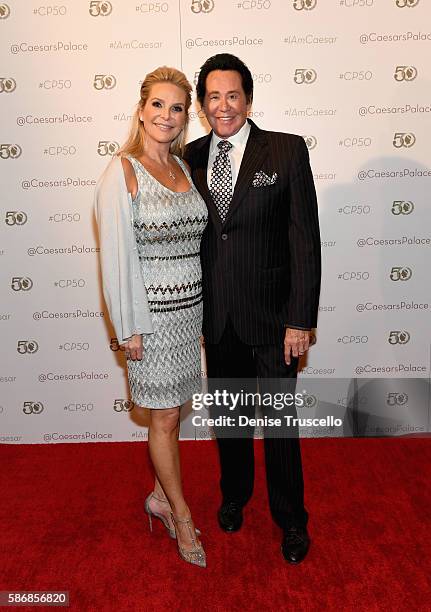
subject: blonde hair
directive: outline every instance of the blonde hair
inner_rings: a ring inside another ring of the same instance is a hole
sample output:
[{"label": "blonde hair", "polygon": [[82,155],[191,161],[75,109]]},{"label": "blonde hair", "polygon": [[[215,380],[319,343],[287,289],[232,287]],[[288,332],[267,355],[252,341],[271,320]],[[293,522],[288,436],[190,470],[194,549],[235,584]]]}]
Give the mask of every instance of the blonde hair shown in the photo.
[{"label": "blonde hair", "polygon": [[188,112],[191,104],[191,94],[192,88],[185,75],[180,71],[174,68],[162,66],[147,74],[140,88],[140,99],[138,103],[134,114],[132,118],[131,126],[127,140],[116,155],[124,155],[128,154],[134,157],[138,157],[142,155],[144,149],[145,137],[145,128],[139,117],[140,112],[144,107],[149,97],[151,89],[155,84],[162,83],[171,83],[182,89],[186,93],[185,110],[185,124],[183,129],[179,134],[172,142],[170,148],[170,153],[178,155],[182,157],[185,145],[185,134],[189,120]]}]

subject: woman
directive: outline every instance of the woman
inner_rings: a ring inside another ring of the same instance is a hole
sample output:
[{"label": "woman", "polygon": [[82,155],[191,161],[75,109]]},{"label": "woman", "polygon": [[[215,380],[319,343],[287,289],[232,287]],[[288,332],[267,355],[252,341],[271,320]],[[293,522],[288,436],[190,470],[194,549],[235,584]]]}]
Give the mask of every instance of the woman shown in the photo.
[{"label": "woman", "polygon": [[104,295],[120,346],[125,350],[131,396],[135,404],[150,408],[149,449],[156,476],[154,491],[146,498],[145,507],[152,528],[152,517],[160,518],[172,538],[176,538],[180,555],[186,562],[205,567],[206,557],[182,492],[178,442],[180,406],[201,388],[200,341],[202,317],[201,274],[199,253],[201,236],[207,222],[206,206],[192,183],[187,167],[179,156],[183,150],[191,97],[191,87],[183,73],[173,68],[161,67],[146,76],[140,91],[140,98],[127,142],[109,164],[96,187],[96,214],[100,238],[102,275]]}]

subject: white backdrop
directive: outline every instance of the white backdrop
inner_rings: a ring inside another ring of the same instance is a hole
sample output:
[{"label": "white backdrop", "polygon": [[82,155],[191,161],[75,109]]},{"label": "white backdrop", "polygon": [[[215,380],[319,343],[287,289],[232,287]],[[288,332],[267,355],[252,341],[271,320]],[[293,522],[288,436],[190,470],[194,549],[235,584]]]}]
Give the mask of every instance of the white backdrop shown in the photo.
[{"label": "white backdrop", "polygon": [[[318,194],[322,237],[323,277],[317,343],[301,370],[300,383],[310,396],[309,410],[319,407],[310,387],[317,380],[333,381],[327,388],[338,414],[346,416],[346,399],[357,381],[383,377],[393,386],[385,388],[386,405],[402,412],[409,378],[430,379],[430,300],[429,286],[430,216],[428,211],[431,180],[429,160],[431,103],[430,96],[431,4],[424,0],[172,0],[148,2],[75,0],[55,5],[32,0],[21,2],[0,3],[1,52],[0,95],[1,112],[0,163],[2,186],[0,229],[1,295],[0,442],[12,443],[146,439],[146,413],[129,404],[124,364],[102,304],[92,206],[93,188],[100,173],[125,137],[143,76],[161,64],[182,68],[192,82],[206,57],[222,51],[232,52],[247,62],[255,77],[255,97],[251,116],[261,128],[302,134],[307,140]],[[190,140],[206,133],[207,127],[196,104],[191,112]],[[209,437],[210,431],[196,430],[186,409],[182,426],[182,438]],[[420,417],[422,432],[429,427],[429,405],[424,403]]]}]

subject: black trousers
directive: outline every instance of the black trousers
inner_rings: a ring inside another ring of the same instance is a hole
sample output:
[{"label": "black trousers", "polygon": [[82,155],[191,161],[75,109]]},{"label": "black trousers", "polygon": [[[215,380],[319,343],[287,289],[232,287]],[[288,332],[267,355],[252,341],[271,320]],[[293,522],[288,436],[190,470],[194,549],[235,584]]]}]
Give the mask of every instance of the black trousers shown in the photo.
[{"label": "black trousers", "polygon": [[[265,383],[264,379],[289,379],[290,388],[294,390],[297,375],[298,359],[292,358],[291,365],[287,366],[284,360],[284,335],[277,345],[250,346],[243,343],[237,335],[229,318],[222,337],[218,344],[205,343],[207,370],[211,391],[211,379],[249,379],[258,377],[260,390]],[[267,484],[270,508],[274,520],[283,530],[292,525],[306,526],[308,519],[308,514],[304,507],[304,488],[299,437],[296,428],[291,428],[288,437],[284,434],[277,437],[265,432],[264,444]],[[243,507],[252,496],[254,480],[254,447],[252,435],[237,437],[225,437],[223,428],[219,429],[215,428],[220,458],[221,476],[220,485],[224,502],[234,501]],[[238,380],[238,389],[242,383]]]}]

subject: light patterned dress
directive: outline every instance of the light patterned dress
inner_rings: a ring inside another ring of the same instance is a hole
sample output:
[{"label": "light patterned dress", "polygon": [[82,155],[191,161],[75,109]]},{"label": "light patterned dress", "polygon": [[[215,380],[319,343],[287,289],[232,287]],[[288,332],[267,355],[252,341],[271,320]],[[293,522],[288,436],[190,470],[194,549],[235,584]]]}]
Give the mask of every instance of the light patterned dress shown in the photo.
[{"label": "light patterned dress", "polygon": [[207,223],[207,207],[193,184],[189,174],[182,161],[175,157],[190,182],[190,190],[183,193],[173,192],[154,178],[137,159],[128,156],[137,177],[138,191],[133,203],[133,224],[142,272],[147,292],[154,333],[143,335],[143,360],[127,360],[129,384],[133,403],[157,410],[182,405],[201,389],[201,378],[200,337],[202,333],[202,284],[200,258],[200,245],[202,234]]}]

